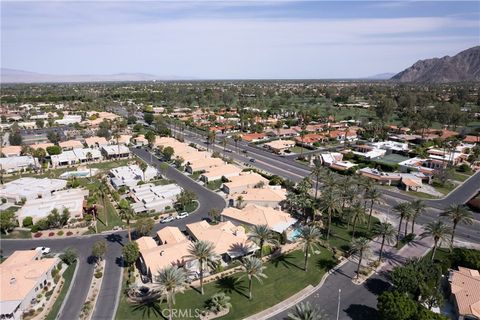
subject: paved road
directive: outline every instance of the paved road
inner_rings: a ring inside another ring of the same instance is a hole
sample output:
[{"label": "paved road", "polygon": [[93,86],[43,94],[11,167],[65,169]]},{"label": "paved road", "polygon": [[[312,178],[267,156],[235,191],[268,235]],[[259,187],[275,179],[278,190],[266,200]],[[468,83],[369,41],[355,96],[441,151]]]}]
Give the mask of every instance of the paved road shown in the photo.
[{"label": "paved road", "polygon": [[[15,250],[29,249],[39,246],[46,246],[51,248],[53,253],[63,252],[68,247],[76,248],[79,258],[78,270],[69,295],[66,299],[65,307],[61,313],[59,319],[64,320],[78,319],[82,308],[87,296],[94,270],[94,265],[89,262],[93,242],[103,239],[107,240],[109,246],[105,257],[106,263],[104,277],[92,319],[97,320],[107,320],[114,319],[117,307],[118,298],[121,288],[121,278],[123,270],[122,254],[121,252],[123,244],[127,239],[127,233],[123,231],[115,233],[59,239],[11,240],[1,240],[0,243],[4,256],[8,256]],[[173,180],[184,189],[195,192],[200,205],[194,213],[184,219],[172,221],[168,226],[175,226],[184,231],[186,224],[200,221],[208,217],[208,213],[213,207],[222,210],[226,205],[225,200],[220,196],[195,182],[175,169],[170,167],[167,171],[167,178]],[[143,149],[132,149],[132,152],[150,164],[158,167],[161,162]],[[167,225],[156,224],[153,233]]]}]

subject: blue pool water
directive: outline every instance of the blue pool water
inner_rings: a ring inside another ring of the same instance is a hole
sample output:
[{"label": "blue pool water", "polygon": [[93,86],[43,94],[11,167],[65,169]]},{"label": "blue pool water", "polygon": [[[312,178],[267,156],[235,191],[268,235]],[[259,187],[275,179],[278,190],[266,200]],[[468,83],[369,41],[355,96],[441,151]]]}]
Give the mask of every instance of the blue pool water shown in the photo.
[{"label": "blue pool water", "polygon": [[300,232],[301,233],[299,228],[294,229],[289,235],[288,238],[291,242],[292,241],[296,239],[300,236]]}]

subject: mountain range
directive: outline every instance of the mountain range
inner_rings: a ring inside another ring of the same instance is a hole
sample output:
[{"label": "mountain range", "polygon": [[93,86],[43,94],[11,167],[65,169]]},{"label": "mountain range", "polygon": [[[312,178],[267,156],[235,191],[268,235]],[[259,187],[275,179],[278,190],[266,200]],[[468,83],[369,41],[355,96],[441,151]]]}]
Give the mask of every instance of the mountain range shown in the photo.
[{"label": "mountain range", "polygon": [[480,46],[476,46],[463,51],[451,57],[447,56],[440,58],[435,58],[418,61],[410,67],[392,77],[391,80],[401,82],[426,83],[444,83],[470,81],[480,81]]},{"label": "mountain range", "polygon": [[71,75],[60,75],[37,73],[28,71],[6,68],[1,68],[0,73],[0,83],[50,83],[73,82],[111,82],[134,81],[170,80],[182,80],[187,79],[176,76],[163,76],[165,77],[143,73],[123,73],[99,75],[88,74],[78,75],[73,74]]}]

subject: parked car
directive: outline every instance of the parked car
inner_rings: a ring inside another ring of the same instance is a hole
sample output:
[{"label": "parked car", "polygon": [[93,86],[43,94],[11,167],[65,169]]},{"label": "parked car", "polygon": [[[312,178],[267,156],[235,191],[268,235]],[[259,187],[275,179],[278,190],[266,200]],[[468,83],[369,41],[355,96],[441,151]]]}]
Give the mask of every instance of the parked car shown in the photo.
[{"label": "parked car", "polygon": [[52,250],[48,247],[38,247],[36,248],[35,249],[35,250],[40,252],[45,255],[50,253],[51,251]]},{"label": "parked car", "polygon": [[181,219],[187,217],[189,214],[186,212],[181,212],[183,213],[179,213],[176,217],[176,219]]},{"label": "parked car", "polygon": [[166,217],[160,220],[160,223],[164,224],[165,223],[171,222],[172,221],[176,219],[172,216],[167,216],[169,217]]},{"label": "parked car", "polygon": [[244,148],[241,152],[246,154],[249,152],[245,149]]},{"label": "parked car", "polygon": [[254,162],[257,160],[253,158],[250,158],[249,160],[250,162]]}]

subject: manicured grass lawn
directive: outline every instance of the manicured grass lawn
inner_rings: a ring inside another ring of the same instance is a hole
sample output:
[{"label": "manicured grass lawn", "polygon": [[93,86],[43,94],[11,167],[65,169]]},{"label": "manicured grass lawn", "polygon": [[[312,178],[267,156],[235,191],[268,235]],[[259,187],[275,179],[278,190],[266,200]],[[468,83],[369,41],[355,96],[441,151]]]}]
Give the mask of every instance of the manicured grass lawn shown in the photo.
[{"label": "manicured grass lawn", "polygon": [[75,263],[67,267],[67,268],[63,274],[63,279],[64,277],[65,281],[63,286],[58,297],[53,305],[51,310],[47,317],[44,319],[49,320],[54,320],[56,317],[64,300],[70,286],[72,280],[76,265],[76,261]]},{"label": "manicured grass lawn", "polygon": [[457,172],[454,172],[453,177],[454,180],[462,182],[468,179],[471,175],[471,173],[469,174]]},{"label": "manicured grass lawn", "polygon": [[190,176],[191,179],[196,181],[200,177],[201,173],[197,171],[198,172],[193,172]]},{"label": "manicured grass lawn", "polygon": [[[290,253],[274,261],[265,264],[266,268],[264,272],[269,278],[264,279],[262,284],[255,280],[253,284],[253,300],[248,300],[248,279],[241,273],[212,282],[205,285],[205,296],[200,295],[196,290],[190,289],[176,295],[175,309],[190,309],[194,315],[195,309],[203,309],[206,301],[217,292],[224,292],[231,297],[232,308],[229,313],[220,319],[241,319],[266,309],[286,299],[309,285],[317,285],[327,270],[336,264],[331,252],[321,246],[319,255],[314,253],[310,256],[308,264],[308,272],[303,271],[303,252],[299,250]],[[117,319],[121,320],[134,319],[157,319],[162,318],[155,311],[155,303],[141,306],[129,304],[123,295],[117,311]],[[162,303],[160,307],[165,308],[167,303]]]},{"label": "manicured grass lawn", "polygon": [[[347,252],[351,250],[350,244],[352,240],[352,225],[347,231],[347,224],[342,222],[338,219],[332,219],[331,233],[330,236],[329,243],[331,247],[335,247],[343,252]],[[367,223],[357,223],[355,234],[356,237],[364,237],[371,238],[371,233],[367,228]],[[372,230],[375,224],[379,223],[379,221],[376,217],[372,216],[371,226]]]},{"label": "manicured grass lawn", "polygon": [[212,181],[207,183],[207,185],[206,185],[208,189],[213,190],[218,190],[221,186],[223,182],[219,178],[219,180]]},{"label": "manicured grass lawn", "polygon": [[161,179],[157,180],[149,181],[149,183],[152,183],[157,186],[160,185],[165,185],[173,183],[175,183],[175,181],[174,180],[164,179]]},{"label": "manicured grass lawn", "polygon": [[[132,159],[119,159],[121,160],[108,161],[110,162],[95,163],[91,165],[92,168],[96,168],[101,170],[103,171],[107,171],[113,168],[114,168],[127,165],[130,162],[134,160]],[[90,167],[90,165],[87,165],[87,167]]]},{"label": "manicured grass lawn", "polygon": [[189,213],[193,212],[194,211],[198,208],[198,203],[199,202],[195,201],[191,203],[186,205],[184,209],[184,211],[188,212]]},{"label": "manicured grass lawn", "polygon": [[106,222],[104,209],[100,208],[98,218],[97,224],[98,232],[102,232],[105,231],[110,230],[115,226],[124,226],[123,222],[117,213],[117,211],[113,206],[111,202],[107,199],[105,200],[106,204],[108,219],[108,226],[104,223]]},{"label": "manicured grass lawn", "polygon": [[310,151],[312,150],[310,150],[299,146],[295,146],[289,149],[291,153],[301,154],[303,149],[303,153]]}]

